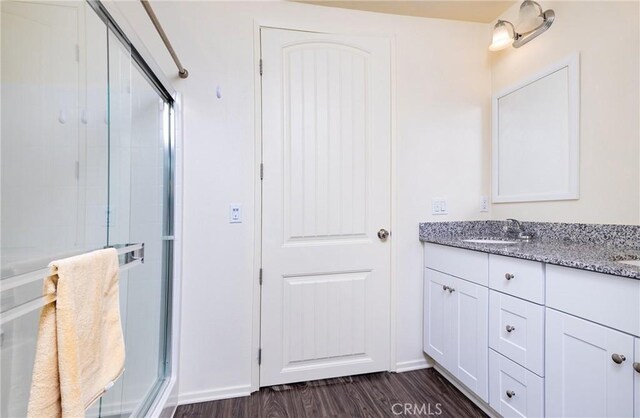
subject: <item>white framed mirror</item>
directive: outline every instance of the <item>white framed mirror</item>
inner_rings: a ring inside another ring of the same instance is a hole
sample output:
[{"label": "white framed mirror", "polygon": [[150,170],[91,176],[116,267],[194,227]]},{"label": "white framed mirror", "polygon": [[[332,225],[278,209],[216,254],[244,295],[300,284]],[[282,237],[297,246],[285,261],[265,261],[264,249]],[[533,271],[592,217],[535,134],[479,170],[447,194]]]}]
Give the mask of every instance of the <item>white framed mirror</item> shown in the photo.
[{"label": "white framed mirror", "polygon": [[542,72],[503,91],[493,97],[492,187],[492,199],[493,203],[563,200],[579,199],[579,55],[576,53]]}]

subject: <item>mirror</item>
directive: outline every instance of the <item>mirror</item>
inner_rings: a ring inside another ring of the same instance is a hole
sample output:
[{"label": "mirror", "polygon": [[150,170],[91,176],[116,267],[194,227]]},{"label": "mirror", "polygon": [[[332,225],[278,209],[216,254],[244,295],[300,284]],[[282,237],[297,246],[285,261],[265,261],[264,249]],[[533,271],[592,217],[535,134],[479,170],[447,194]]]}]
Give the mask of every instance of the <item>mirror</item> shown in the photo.
[{"label": "mirror", "polygon": [[579,58],[576,54],[529,79],[494,96],[493,101],[493,138],[492,157],[493,203],[512,202],[570,200],[579,198]]}]

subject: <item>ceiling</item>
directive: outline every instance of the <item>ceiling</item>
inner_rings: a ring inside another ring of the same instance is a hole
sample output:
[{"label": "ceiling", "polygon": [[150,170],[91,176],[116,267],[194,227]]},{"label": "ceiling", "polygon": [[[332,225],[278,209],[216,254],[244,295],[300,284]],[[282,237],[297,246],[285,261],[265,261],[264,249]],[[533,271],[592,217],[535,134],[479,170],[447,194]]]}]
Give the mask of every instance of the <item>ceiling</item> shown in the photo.
[{"label": "ceiling", "polygon": [[291,0],[294,1],[325,6],[359,10],[391,14],[468,21],[484,23],[489,23],[493,21],[516,2],[512,0],[495,1],[477,0],[405,0],[352,0],[348,1],[336,0]]}]

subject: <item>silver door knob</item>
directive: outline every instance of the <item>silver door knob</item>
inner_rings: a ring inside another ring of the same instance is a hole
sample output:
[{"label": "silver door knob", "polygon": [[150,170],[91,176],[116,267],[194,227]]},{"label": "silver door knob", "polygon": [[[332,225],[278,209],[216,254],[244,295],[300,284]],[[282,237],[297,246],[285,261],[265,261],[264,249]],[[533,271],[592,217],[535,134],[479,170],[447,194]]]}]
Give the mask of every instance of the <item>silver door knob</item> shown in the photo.
[{"label": "silver door knob", "polygon": [[506,331],[510,333],[511,332],[515,330],[515,327],[510,325],[506,325]]},{"label": "silver door knob", "polygon": [[640,373],[640,362],[634,362],[633,365],[634,370],[639,373]]},{"label": "silver door knob", "polygon": [[515,278],[515,275],[510,273],[506,273],[505,275],[505,279],[507,280],[511,280],[511,279]]},{"label": "silver door knob", "polygon": [[507,390],[506,393],[507,397],[510,398],[514,397],[516,395],[514,391],[510,390]]},{"label": "silver door knob", "polygon": [[626,357],[623,355],[619,355],[621,354],[613,353],[611,357],[613,361],[617,364],[620,364],[626,360]]},{"label": "silver door knob", "polygon": [[386,240],[389,236],[390,235],[389,231],[388,231],[384,229],[380,229],[377,234],[380,240]]}]

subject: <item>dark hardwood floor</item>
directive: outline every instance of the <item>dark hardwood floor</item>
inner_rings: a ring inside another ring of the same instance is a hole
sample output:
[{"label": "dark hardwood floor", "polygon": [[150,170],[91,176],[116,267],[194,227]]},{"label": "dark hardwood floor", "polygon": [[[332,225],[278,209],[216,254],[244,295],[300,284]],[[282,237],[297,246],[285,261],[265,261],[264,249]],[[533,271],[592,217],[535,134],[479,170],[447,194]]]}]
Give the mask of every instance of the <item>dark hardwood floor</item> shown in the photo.
[{"label": "dark hardwood floor", "polygon": [[459,418],[484,417],[487,416],[433,368],[401,373],[378,373],[263,388],[250,396],[203,403],[179,406],[175,418],[198,417],[249,417],[253,418],[272,417],[310,418],[327,417],[451,417]]}]

